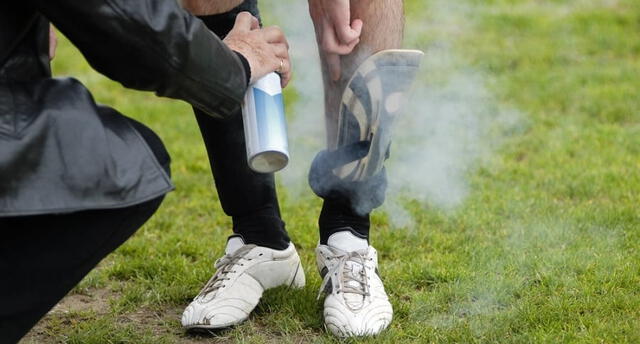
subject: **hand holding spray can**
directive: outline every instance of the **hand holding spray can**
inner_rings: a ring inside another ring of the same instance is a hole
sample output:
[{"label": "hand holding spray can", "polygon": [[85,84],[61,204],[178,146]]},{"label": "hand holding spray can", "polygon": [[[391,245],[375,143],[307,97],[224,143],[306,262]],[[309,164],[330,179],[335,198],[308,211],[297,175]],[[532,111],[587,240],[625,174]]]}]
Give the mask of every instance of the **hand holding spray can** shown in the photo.
[{"label": "hand holding spray can", "polygon": [[271,173],[281,170],[288,164],[289,158],[285,116],[280,77],[277,73],[270,73],[253,84],[247,90],[242,108],[248,165],[253,170],[260,173]]}]

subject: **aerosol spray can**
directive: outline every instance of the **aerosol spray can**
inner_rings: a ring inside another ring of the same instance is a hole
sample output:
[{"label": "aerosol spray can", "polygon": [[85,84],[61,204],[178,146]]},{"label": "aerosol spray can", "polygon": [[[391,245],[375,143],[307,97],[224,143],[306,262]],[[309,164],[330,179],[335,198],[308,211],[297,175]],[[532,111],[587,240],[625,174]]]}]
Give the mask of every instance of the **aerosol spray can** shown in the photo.
[{"label": "aerosol spray can", "polygon": [[289,158],[286,124],[280,76],[275,73],[270,73],[256,82],[248,88],[242,108],[248,165],[253,170],[260,173],[271,173],[281,170],[288,164]]}]

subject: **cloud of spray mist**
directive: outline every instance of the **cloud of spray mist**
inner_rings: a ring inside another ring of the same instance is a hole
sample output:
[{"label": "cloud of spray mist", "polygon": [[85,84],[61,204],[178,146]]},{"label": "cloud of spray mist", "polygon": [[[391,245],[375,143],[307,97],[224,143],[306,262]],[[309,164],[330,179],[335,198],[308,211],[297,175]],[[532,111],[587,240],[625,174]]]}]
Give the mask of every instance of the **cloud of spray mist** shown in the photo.
[{"label": "cloud of spray mist", "polygon": [[[445,210],[450,210],[461,204],[471,191],[468,181],[469,175],[491,157],[508,133],[521,126],[523,117],[517,110],[501,107],[491,96],[485,85],[482,75],[472,70],[454,71],[442,85],[430,85],[426,83],[419,83],[415,89],[402,118],[398,120],[394,133],[394,142],[392,148],[392,159],[388,162],[389,180],[388,201],[385,207],[393,224],[397,226],[406,226],[411,224],[411,219],[403,209],[400,200],[406,198],[417,200]],[[426,72],[440,68],[448,68],[452,66],[439,66],[440,61],[446,61],[437,55],[448,53],[429,48],[422,70]]]},{"label": "cloud of spray mist", "polygon": [[[499,147],[503,133],[521,124],[523,118],[516,110],[503,108],[491,97],[482,74],[462,65],[450,48],[450,31],[461,30],[466,26],[465,7],[440,1],[430,9],[436,21],[428,24],[424,21],[407,23],[405,47],[423,50],[426,55],[414,89],[401,117],[396,121],[390,159],[387,163],[389,187],[383,210],[387,212],[393,225],[408,228],[414,221],[404,208],[402,200],[411,199],[443,209],[452,209],[461,204],[469,193],[468,176]],[[286,110],[289,116],[288,130],[290,143],[291,163],[280,175],[280,179],[294,197],[314,197],[306,182],[310,164],[317,152],[325,148],[322,80],[312,23],[309,17],[306,2],[282,0],[263,3],[265,11],[278,18],[277,24],[283,27],[290,43],[295,75],[293,85],[297,98]],[[441,32],[443,39],[425,47],[416,43],[427,30]],[[430,77],[435,70],[441,76],[446,71],[445,77],[433,82]]]},{"label": "cloud of spray mist", "polygon": [[[450,210],[460,205],[470,193],[469,176],[491,157],[509,135],[522,129],[525,123],[524,117],[518,110],[504,106],[495,99],[487,87],[488,77],[464,64],[452,48],[455,38],[465,31],[473,29],[470,16],[473,12],[470,6],[460,2],[432,1],[429,8],[430,18],[407,23],[405,43],[408,47],[416,46],[425,52],[420,75],[410,99],[401,118],[397,121],[392,149],[392,157],[388,163],[389,182],[388,199],[383,209],[388,213],[392,224],[398,227],[410,227],[414,222],[402,204],[402,199],[412,199],[445,210]],[[425,47],[419,46],[419,36],[428,32],[436,38]]]}]

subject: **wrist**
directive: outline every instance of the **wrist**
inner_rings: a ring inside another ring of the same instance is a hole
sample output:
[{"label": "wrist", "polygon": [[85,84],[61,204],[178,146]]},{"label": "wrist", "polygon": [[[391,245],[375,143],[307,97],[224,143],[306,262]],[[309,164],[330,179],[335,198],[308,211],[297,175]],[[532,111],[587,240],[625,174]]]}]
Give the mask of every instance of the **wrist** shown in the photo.
[{"label": "wrist", "polygon": [[251,78],[251,68],[249,63],[246,57],[240,53],[236,51],[233,52],[238,56],[240,60],[244,70],[247,85],[249,85]]}]

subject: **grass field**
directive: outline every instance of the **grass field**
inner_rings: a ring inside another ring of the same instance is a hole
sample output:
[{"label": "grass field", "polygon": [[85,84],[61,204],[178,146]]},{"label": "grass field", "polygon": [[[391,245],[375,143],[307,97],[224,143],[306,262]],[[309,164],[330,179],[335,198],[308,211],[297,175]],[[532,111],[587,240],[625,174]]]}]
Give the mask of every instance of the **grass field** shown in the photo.
[{"label": "grass field", "polygon": [[[394,322],[385,334],[362,342],[408,343],[542,343],[640,343],[640,175],[640,2],[633,0],[465,0],[457,1],[407,0],[406,46],[426,51],[425,73],[420,77],[419,96],[406,119],[423,118],[413,135],[402,143],[408,152],[422,152],[412,172],[403,179],[400,152],[389,162],[407,184],[398,184],[390,198],[391,206],[373,216],[372,244],[380,251],[380,270],[395,310]],[[213,272],[212,263],[221,253],[231,225],[219,206],[199,133],[189,105],[126,89],[94,73],[69,43],[63,40],[53,67],[56,75],[73,75],[85,83],[99,100],[149,125],[163,138],[173,158],[173,175],[177,190],[169,195],[158,213],[133,238],[99,265],[23,342],[28,343],[337,343],[323,328],[320,302],[315,299],[320,282],[313,263],[320,203],[307,189],[299,191],[294,178],[280,179],[281,204],[288,229],[301,254],[307,274],[307,288],[293,291],[279,289],[267,292],[248,323],[212,336],[187,336],[180,327],[180,313]],[[299,77],[287,92],[288,108],[298,110],[304,91]],[[276,23],[278,6],[266,0],[264,15],[268,23]],[[303,59],[295,66],[300,77],[308,67]],[[283,16],[282,26],[306,13]],[[301,113],[288,112],[293,124]],[[299,161],[308,161],[310,156],[298,154]],[[398,213],[407,215],[399,222],[395,218]]]}]

